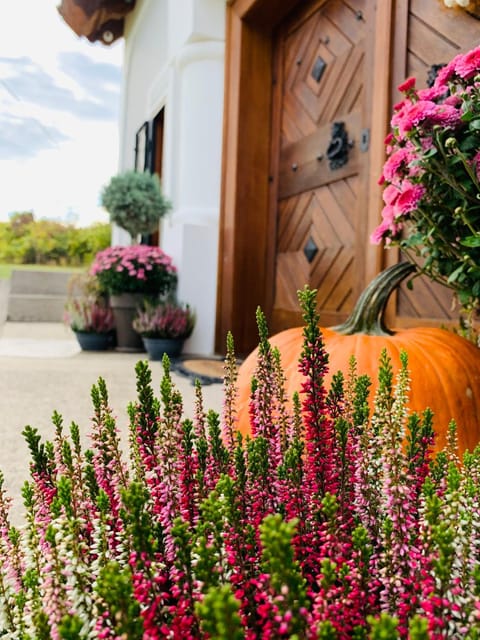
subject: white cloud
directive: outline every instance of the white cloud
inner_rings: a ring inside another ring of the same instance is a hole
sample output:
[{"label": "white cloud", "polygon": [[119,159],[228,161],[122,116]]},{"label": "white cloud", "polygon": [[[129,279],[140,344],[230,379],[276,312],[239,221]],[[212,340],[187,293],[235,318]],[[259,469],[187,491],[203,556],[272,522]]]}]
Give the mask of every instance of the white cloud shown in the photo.
[{"label": "white cloud", "polygon": [[0,220],[6,220],[12,211],[33,210],[36,216],[63,219],[78,217],[78,224],[85,225],[95,221],[107,221],[108,215],[97,205],[101,188],[118,169],[118,146],[119,68],[121,64],[123,43],[119,42],[111,47],[90,43],[85,39],[79,39],[60,17],[56,9],[57,0],[16,0],[5,13],[0,24]]}]

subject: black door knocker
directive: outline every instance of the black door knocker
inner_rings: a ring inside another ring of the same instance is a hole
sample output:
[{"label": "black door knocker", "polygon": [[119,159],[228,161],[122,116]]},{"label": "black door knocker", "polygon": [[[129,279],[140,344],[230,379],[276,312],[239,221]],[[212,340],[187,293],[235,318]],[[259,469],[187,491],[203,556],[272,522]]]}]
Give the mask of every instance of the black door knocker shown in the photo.
[{"label": "black door knocker", "polygon": [[349,142],[348,135],[346,131],[344,122],[334,122],[332,126],[331,138],[326,154],[329,161],[329,166],[332,171],[340,168],[348,162],[348,155],[351,144]]}]

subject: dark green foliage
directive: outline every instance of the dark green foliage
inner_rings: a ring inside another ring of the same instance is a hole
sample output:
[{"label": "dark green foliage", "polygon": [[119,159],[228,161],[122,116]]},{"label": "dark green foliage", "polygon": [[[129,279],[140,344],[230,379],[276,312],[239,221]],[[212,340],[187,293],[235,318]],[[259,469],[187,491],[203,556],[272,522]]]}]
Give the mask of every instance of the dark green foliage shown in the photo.
[{"label": "dark green foliage", "polygon": [[85,636],[82,632],[83,625],[81,621],[78,616],[74,615],[68,615],[63,618],[59,626],[59,631],[60,637],[64,640],[83,640]]},{"label": "dark green foliage", "polygon": [[38,430],[27,425],[22,432],[23,435],[26,441],[32,457],[34,469],[39,473],[46,472],[49,468],[49,463],[51,459],[48,454],[47,449],[45,444],[40,442],[42,437],[38,434]]},{"label": "dark green foliage", "polygon": [[240,604],[233,594],[232,589],[230,585],[222,585],[222,586],[210,588],[206,594],[202,602],[196,603],[195,608],[197,614],[201,620],[201,627],[211,640],[244,640],[244,633],[240,618],[238,614]]},{"label": "dark green foliage", "polygon": [[302,608],[306,607],[308,603],[306,582],[302,575],[299,562],[295,559],[292,541],[296,531],[297,521],[284,522],[279,514],[267,516],[260,526],[260,537],[262,545],[262,567],[269,576],[270,584],[276,593],[285,593],[284,598],[278,605],[283,613],[290,611],[293,615],[290,624],[289,634],[299,634],[299,637],[303,637],[305,630],[305,621],[299,613]]},{"label": "dark green foliage", "polygon": [[394,618],[387,614],[381,614],[379,618],[369,617],[368,621],[370,622],[372,629],[370,636],[369,635],[370,640],[395,640],[399,638],[398,631],[397,632],[398,621]]},{"label": "dark green foliage", "polygon": [[96,584],[95,589],[101,600],[100,611],[104,609],[110,613],[110,619],[115,621],[114,635],[118,637],[123,636],[129,640],[143,640],[143,622],[140,616],[140,604],[133,598],[131,573],[128,568],[122,568],[115,562],[108,562],[101,570]]}]

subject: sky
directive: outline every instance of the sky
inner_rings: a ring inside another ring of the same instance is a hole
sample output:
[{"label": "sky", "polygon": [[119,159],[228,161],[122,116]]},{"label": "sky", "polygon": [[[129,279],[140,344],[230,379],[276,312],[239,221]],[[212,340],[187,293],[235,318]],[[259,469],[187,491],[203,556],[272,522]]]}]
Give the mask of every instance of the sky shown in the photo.
[{"label": "sky", "polygon": [[79,38],[63,20],[56,9],[60,0],[0,0],[0,5],[5,4],[0,21],[0,221],[7,221],[13,211],[33,211],[36,219],[47,218],[73,223],[78,227],[108,221],[108,215],[99,204],[100,190],[118,170],[118,124],[123,43],[121,39],[109,47],[98,43],[92,44],[85,38]]}]

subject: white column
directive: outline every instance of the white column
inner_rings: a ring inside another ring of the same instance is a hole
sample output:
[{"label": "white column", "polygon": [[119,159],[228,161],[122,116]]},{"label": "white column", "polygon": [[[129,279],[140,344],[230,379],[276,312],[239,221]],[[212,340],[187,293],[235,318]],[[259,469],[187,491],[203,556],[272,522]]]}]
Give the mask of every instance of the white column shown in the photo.
[{"label": "white column", "polygon": [[170,108],[174,113],[166,114],[173,126],[166,131],[167,167],[166,186],[175,208],[162,224],[161,241],[162,248],[172,256],[179,271],[178,299],[188,303],[196,310],[197,324],[192,336],[185,346],[186,353],[213,354],[215,328],[221,161],[223,104],[224,42],[209,40],[184,45],[175,60],[175,89],[173,99],[166,105],[167,113]]}]

